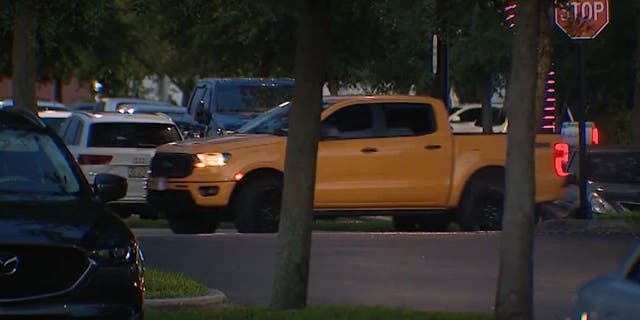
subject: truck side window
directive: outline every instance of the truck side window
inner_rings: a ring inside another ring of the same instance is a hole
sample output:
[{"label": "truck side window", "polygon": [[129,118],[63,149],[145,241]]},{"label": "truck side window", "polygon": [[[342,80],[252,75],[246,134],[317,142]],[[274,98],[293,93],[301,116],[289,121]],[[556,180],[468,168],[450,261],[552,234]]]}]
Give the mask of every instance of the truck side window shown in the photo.
[{"label": "truck side window", "polygon": [[373,137],[373,118],[371,106],[365,104],[363,105],[358,105],[348,106],[338,110],[325,119],[324,123],[335,127],[339,132],[338,139],[366,138]]},{"label": "truck side window", "polygon": [[393,104],[386,104],[382,105],[382,109],[386,124],[384,135],[385,137],[422,135],[435,132],[436,126],[432,107],[430,105],[411,103],[395,103]]},{"label": "truck side window", "polygon": [[205,98],[205,93],[207,92],[207,88],[204,86],[200,86],[198,87],[197,87],[193,95],[191,100],[189,102],[188,109],[188,113],[193,116],[195,117],[196,115],[197,109],[200,105],[200,101],[203,101]]}]

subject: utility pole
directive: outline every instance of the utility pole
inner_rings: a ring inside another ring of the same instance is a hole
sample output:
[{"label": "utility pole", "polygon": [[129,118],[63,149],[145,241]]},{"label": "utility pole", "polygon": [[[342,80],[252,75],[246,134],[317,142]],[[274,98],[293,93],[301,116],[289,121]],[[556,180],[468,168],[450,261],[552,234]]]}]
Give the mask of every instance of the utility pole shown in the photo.
[{"label": "utility pole", "polygon": [[436,32],[432,38],[432,72],[434,75],[434,84],[432,90],[432,94],[433,96],[442,100],[447,108],[450,108],[449,89],[450,85],[449,80],[448,36],[448,0],[436,0]]}]

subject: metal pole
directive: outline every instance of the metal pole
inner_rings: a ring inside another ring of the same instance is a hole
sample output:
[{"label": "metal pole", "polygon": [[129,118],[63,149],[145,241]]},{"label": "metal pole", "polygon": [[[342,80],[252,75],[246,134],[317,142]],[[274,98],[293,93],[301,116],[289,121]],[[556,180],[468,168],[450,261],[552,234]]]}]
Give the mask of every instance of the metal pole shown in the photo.
[{"label": "metal pole", "polygon": [[579,173],[578,177],[580,193],[580,213],[583,218],[591,218],[592,213],[590,207],[587,203],[587,192],[586,161],[587,153],[585,117],[585,100],[586,92],[584,71],[585,67],[583,47],[583,41],[578,40],[577,44],[578,82],[579,97],[578,106],[579,136]]}]

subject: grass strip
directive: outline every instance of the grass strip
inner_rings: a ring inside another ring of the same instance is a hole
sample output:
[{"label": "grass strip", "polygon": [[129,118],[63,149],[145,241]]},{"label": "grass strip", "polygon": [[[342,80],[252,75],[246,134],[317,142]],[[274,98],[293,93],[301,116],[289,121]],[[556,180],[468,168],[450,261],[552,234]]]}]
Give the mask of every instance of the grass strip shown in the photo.
[{"label": "grass strip", "polygon": [[623,220],[627,221],[640,222],[640,212],[634,211],[636,212],[622,212],[620,213],[616,212],[600,214],[596,216],[596,219],[603,220]]},{"label": "grass strip", "polygon": [[170,273],[151,268],[145,268],[145,286],[146,290],[145,294],[145,298],[171,298],[188,297],[203,296],[209,294],[209,289],[193,279],[182,274]]}]

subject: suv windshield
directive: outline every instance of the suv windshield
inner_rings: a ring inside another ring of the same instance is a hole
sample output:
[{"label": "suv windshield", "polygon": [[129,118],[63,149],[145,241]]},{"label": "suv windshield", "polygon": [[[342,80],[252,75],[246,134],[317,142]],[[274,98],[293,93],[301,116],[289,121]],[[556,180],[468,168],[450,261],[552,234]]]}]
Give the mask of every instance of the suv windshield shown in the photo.
[{"label": "suv windshield", "polygon": [[589,156],[588,168],[589,178],[596,182],[613,183],[640,183],[640,152],[604,152],[602,153],[591,153]]},{"label": "suv windshield", "polygon": [[8,124],[0,124],[0,201],[9,201],[27,198],[31,199],[36,198],[43,200],[67,200],[77,197],[81,189],[81,183],[70,164],[70,160],[52,138],[45,133]]},{"label": "suv windshield", "polygon": [[148,148],[155,148],[160,145],[181,140],[180,134],[174,124],[152,123],[96,123],[90,126],[88,147]]}]

